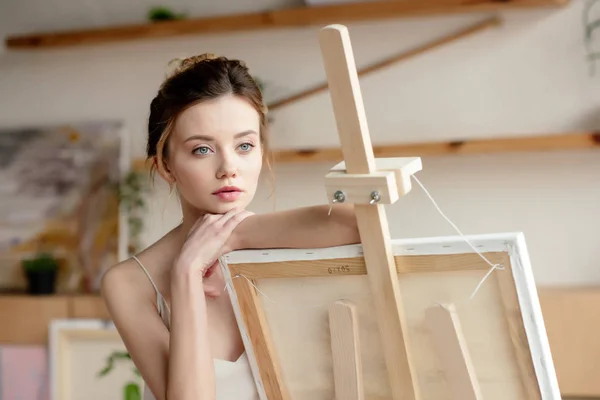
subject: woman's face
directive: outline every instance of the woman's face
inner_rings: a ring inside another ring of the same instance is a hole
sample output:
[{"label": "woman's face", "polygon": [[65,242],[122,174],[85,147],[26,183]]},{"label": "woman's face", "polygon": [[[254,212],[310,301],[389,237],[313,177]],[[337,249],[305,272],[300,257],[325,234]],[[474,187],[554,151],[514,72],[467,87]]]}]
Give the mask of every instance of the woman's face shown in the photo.
[{"label": "woman's face", "polygon": [[202,213],[222,214],[234,208],[246,208],[255,195],[262,166],[262,151],[260,139],[260,116],[250,103],[242,98],[230,94],[213,100],[203,102],[193,106],[181,113],[175,122],[174,129],[168,143],[168,167],[183,202]]}]

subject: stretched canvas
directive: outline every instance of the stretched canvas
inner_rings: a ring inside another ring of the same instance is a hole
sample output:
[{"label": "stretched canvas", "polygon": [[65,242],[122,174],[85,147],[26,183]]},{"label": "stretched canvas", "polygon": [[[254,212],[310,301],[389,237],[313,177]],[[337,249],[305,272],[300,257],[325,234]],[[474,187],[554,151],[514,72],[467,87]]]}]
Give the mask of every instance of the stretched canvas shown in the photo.
[{"label": "stretched canvas", "polygon": [[123,126],[118,122],[101,122],[0,130],[0,289],[23,289],[26,284],[21,268],[21,260],[48,251],[60,260],[58,290],[93,290],[97,285],[97,275],[119,259],[123,250],[123,233],[119,208],[117,186],[127,165],[127,149]]},{"label": "stretched canvas", "polygon": [[[412,356],[420,400],[452,400],[465,399],[452,390],[453,372],[462,359],[456,358],[445,364],[445,349],[439,347],[440,342],[427,314],[438,306],[453,305],[455,318],[460,322],[462,344],[469,354],[472,382],[480,395],[471,398],[491,400],[560,400],[560,394],[524,237],[521,233],[471,236],[467,238],[472,247],[461,237],[450,237],[391,240],[407,325],[406,339]],[[360,371],[357,378],[364,391],[364,399],[394,400],[384,361],[384,346],[382,342],[361,244],[321,249],[251,250],[232,253],[223,259],[224,272],[231,290],[231,298],[262,400],[330,400],[335,398],[335,345],[341,339],[331,332],[330,308],[335,302],[343,301],[355,305],[357,354]],[[491,268],[475,249],[492,262],[501,264],[503,269],[494,271],[478,287]],[[454,334],[452,329],[436,332],[447,336]],[[408,383],[399,375],[397,379],[404,388]]]}]

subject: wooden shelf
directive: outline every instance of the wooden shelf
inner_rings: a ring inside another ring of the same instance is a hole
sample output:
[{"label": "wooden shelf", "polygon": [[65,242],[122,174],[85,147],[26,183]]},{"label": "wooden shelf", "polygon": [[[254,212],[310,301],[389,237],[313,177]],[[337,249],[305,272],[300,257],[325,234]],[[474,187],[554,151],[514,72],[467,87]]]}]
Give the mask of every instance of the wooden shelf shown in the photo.
[{"label": "wooden shelf", "polygon": [[0,345],[46,345],[48,338],[48,330],[50,322],[55,319],[97,319],[110,320],[110,316],[102,299],[96,294],[59,294],[40,296],[34,296],[26,294],[15,294],[11,295],[0,295]]},{"label": "wooden shelf", "polygon": [[[373,146],[375,157],[394,157],[415,156],[415,157],[469,154],[530,152],[572,150],[577,149],[600,148],[600,133],[594,132],[577,132],[572,133],[532,136],[524,136],[474,140],[387,145]],[[324,148],[322,149],[299,149],[274,151],[274,159],[276,163],[337,162],[342,161],[343,157],[340,148]],[[135,159],[131,168],[140,171],[148,168],[145,159]]]},{"label": "wooden shelf", "polygon": [[107,28],[74,31],[41,33],[6,37],[5,42],[7,49],[31,49],[83,45],[144,39],[159,38],[193,34],[208,34],[295,27],[407,17],[441,14],[449,14],[479,12],[493,12],[514,9],[557,7],[567,5],[570,0],[478,0],[474,1],[456,0],[379,0],[354,3],[292,8],[251,13],[162,22],[120,26]]}]

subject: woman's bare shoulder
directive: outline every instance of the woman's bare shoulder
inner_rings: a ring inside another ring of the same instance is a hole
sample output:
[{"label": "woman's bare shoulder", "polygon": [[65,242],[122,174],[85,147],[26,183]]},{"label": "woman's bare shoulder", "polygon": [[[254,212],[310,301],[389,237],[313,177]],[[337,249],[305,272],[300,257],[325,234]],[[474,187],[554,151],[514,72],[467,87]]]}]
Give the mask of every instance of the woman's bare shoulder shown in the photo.
[{"label": "woman's bare shoulder", "polygon": [[141,282],[143,273],[134,258],[129,258],[108,269],[103,275],[100,286],[100,292],[105,302],[110,309],[112,304],[124,301],[131,302],[136,302],[149,299],[144,293],[145,291]]},{"label": "woman's bare shoulder", "polygon": [[154,289],[147,275],[143,269],[145,269],[159,287],[161,285],[160,278],[165,275],[161,268],[166,264],[165,258],[171,252],[172,242],[168,233],[153,244],[137,254],[137,258],[143,264],[141,265],[132,256],[109,268],[104,274],[101,281],[101,293],[103,297],[108,302],[125,300],[130,301],[135,301],[141,299],[145,300],[154,298]]}]

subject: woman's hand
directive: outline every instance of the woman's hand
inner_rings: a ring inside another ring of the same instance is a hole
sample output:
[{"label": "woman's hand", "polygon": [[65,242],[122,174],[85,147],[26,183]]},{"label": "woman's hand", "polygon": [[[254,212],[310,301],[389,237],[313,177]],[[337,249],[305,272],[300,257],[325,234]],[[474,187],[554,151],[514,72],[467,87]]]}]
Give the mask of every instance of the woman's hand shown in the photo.
[{"label": "woman's hand", "polygon": [[199,277],[204,277],[209,269],[217,263],[219,257],[227,253],[232,250],[226,245],[231,234],[240,222],[252,214],[252,213],[242,209],[234,209],[224,214],[207,214],[197,220],[193,227],[190,230],[179,254],[175,261],[173,272],[178,274],[181,273],[185,274],[190,273]]}]

